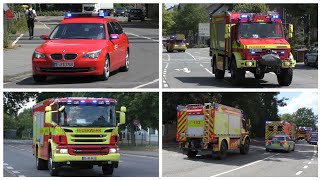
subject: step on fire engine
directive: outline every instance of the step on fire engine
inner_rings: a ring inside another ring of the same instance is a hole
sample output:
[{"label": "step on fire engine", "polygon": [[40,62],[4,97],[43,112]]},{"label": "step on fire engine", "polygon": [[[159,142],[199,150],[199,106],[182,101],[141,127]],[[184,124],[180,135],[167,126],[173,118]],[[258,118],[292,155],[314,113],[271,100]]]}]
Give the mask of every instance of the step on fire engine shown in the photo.
[{"label": "step on fire engine", "polygon": [[277,75],[277,79],[280,86],[288,86],[292,83],[293,72],[292,68],[295,67],[296,62],[293,57],[290,51],[290,45],[285,38],[291,38],[293,33],[293,27],[291,23],[285,36],[285,30],[279,15],[274,13],[270,14],[242,13],[230,12],[225,13],[216,15],[211,15],[210,20],[210,55],[212,55],[211,67],[216,79],[223,79],[225,75],[225,70],[229,70],[231,74],[231,83],[234,85],[241,85],[244,80],[246,71],[249,71],[253,73],[256,79],[263,79],[265,74],[266,73],[273,72]]},{"label": "step on fire engine", "polygon": [[[100,98],[77,98],[54,98],[45,100],[33,106],[32,117],[33,115],[33,139],[32,144],[34,156],[36,157],[36,166],[38,170],[49,169],[51,176],[57,175],[60,167],[65,166],[78,167],[91,169],[95,165],[102,166],[103,175],[112,175],[113,169],[118,167],[120,156],[118,145],[119,139],[118,130],[118,126],[125,123],[125,115],[126,109],[123,105],[119,111],[115,111],[116,99]],[[119,122],[116,118],[116,113],[119,113]]]},{"label": "step on fire engine", "polygon": [[296,126],[294,123],[290,123],[285,121],[266,121],[265,132],[265,140],[267,140],[271,139],[273,135],[278,134],[276,135],[281,135],[286,134],[284,135],[289,135],[289,136],[292,140],[296,140]]},{"label": "step on fire engine", "polygon": [[195,157],[199,151],[208,151],[218,155],[218,159],[224,159],[227,154],[227,150],[233,150],[240,149],[240,154],[247,154],[249,150],[250,139],[249,135],[250,121],[245,118],[241,110],[216,103],[197,104],[191,104],[184,106],[177,106],[177,128],[176,139],[179,143],[179,146],[188,157]]}]

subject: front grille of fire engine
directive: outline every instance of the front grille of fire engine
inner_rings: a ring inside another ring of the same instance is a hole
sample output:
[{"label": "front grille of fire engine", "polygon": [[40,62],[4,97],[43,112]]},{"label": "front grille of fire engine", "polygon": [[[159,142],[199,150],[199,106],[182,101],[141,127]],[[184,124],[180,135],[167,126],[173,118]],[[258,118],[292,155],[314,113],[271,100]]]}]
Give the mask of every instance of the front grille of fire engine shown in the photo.
[{"label": "front grille of fire engine", "polygon": [[76,72],[87,72],[91,71],[90,68],[40,68],[40,71],[45,72],[58,72],[56,73],[61,72],[69,73]]},{"label": "front grille of fire engine", "polygon": [[79,142],[83,143],[88,142],[104,142],[108,139],[105,138],[108,137],[104,134],[72,134],[71,137],[71,141],[74,142]]},{"label": "front grille of fire engine", "polygon": [[51,54],[50,57],[54,60],[61,60],[62,58],[62,54]]},{"label": "front grille of fire engine", "polygon": [[[256,56],[265,55],[267,51],[267,49],[262,49],[262,52],[255,52],[257,53],[251,55]],[[279,50],[275,50],[280,57],[285,55],[285,54],[281,54],[281,52],[285,52],[286,54],[287,51],[288,50],[283,50],[277,49]]]},{"label": "front grille of fire engine", "polygon": [[72,60],[76,59],[77,55],[78,54],[65,54],[64,57],[65,60]]},{"label": "front grille of fire engine", "polygon": [[106,155],[109,153],[109,149],[108,147],[104,147],[88,146],[89,145],[84,146],[78,145],[80,146],[70,146],[68,149],[69,154],[74,155]]}]

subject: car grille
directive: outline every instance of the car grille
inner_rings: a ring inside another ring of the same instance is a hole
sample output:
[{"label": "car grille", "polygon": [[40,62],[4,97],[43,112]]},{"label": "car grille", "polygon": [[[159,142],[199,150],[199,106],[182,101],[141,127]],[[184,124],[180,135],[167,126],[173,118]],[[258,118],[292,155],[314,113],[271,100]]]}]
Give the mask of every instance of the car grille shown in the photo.
[{"label": "car grille", "polygon": [[[73,60],[77,58],[77,54],[65,54],[64,57],[65,60]],[[52,54],[50,55],[51,59],[56,60],[62,60],[63,56],[63,54]]]},{"label": "car grille", "polygon": [[109,148],[105,146],[89,145],[71,145],[73,146],[69,146],[68,149],[69,154],[74,155],[107,155],[109,152]]},{"label": "car grille", "polygon": [[58,72],[56,73],[62,72],[66,73],[79,72],[87,72],[91,71],[90,68],[40,68],[40,71],[45,72]]},{"label": "car grille", "polygon": [[65,60],[71,60],[76,59],[77,55],[78,54],[65,54],[64,57]]},{"label": "car grille", "polygon": [[106,142],[107,140],[107,135],[105,134],[80,134],[82,135],[78,134],[73,134],[72,133],[70,141],[75,142],[79,143],[79,142],[83,143],[98,142],[103,143],[101,142]]},{"label": "car grille", "polygon": [[62,58],[62,54],[51,54],[50,57],[54,60],[61,60]]}]

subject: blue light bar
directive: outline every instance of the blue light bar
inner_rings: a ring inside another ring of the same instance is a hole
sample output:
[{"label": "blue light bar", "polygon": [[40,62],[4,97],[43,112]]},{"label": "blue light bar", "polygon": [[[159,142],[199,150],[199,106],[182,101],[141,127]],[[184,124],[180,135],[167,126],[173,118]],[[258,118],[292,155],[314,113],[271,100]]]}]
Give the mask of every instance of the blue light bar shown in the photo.
[{"label": "blue light bar", "polygon": [[99,101],[98,103],[99,105],[103,105],[104,103],[104,101]]},{"label": "blue light bar", "polygon": [[66,12],[64,15],[65,18],[69,18],[73,16],[72,15],[70,12]]},{"label": "blue light bar", "polygon": [[105,101],[105,104],[110,104],[110,101]]},{"label": "blue light bar", "polygon": [[80,103],[81,104],[86,104],[85,100],[81,100]]},{"label": "blue light bar", "polygon": [[108,13],[106,12],[100,11],[98,15],[100,17],[104,17],[108,16]]},{"label": "blue light bar", "polygon": [[281,51],[281,54],[285,54],[285,51]]},{"label": "blue light bar", "polygon": [[273,15],[272,18],[276,19],[280,18],[279,15]]},{"label": "blue light bar", "polygon": [[94,100],[93,99],[92,104],[97,104],[97,102],[98,101]]},{"label": "blue light bar", "polygon": [[251,54],[255,54],[257,52],[252,51],[254,52],[251,52]]},{"label": "blue light bar", "polygon": [[240,15],[240,18],[248,18],[248,15]]},{"label": "blue light bar", "polygon": [[68,104],[72,104],[72,100],[68,100],[67,103]]}]

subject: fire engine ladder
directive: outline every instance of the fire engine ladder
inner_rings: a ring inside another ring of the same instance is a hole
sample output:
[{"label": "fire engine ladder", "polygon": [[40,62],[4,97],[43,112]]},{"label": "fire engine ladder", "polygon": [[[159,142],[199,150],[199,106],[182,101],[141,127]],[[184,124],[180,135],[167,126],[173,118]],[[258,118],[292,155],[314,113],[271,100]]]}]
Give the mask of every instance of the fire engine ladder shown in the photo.
[{"label": "fire engine ladder", "polygon": [[208,144],[210,141],[210,134],[209,136],[210,132],[209,130],[210,110],[210,105],[207,109],[207,106],[204,112],[205,112],[204,115],[205,113],[204,126],[203,137],[204,149],[207,149]]}]

